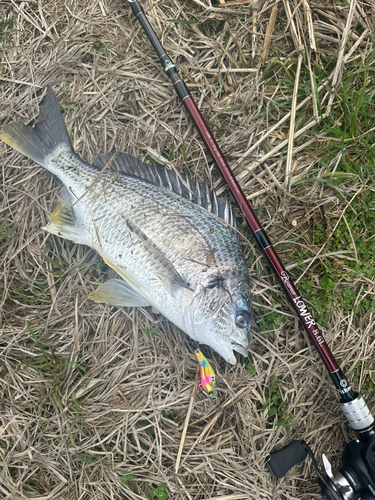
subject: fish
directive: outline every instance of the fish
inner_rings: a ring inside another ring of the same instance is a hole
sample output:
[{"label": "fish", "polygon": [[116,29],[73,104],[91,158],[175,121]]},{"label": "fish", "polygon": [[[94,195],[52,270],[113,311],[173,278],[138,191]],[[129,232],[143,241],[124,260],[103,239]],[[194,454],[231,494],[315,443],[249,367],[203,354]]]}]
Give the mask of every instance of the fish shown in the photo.
[{"label": "fish", "polygon": [[237,361],[234,351],[247,357],[250,337],[251,313],[251,300],[248,268],[239,243],[234,214],[227,196],[219,196],[204,183],[192,180],[185,174],[179,175],[173,170],[145,163],[126,153],[112,152],[95,155],[91,164],[84,161],[73,150],[56,95],[49,85],[39,107],[39,114],[34,126],[17,123],[4,125],[0,139],[59,178],[63,185],[60,198],[47,226],[43,228],[50,233],[93,248],[119,276],[102,284],[88,297],[92,300],[122,307],[151,307],[163,315],[195,341],[209,346],[232,365]]},{"label": "fish", "polygon": [[201,381],[198,386],[207,397],[212,398],[216,398],[215,383],[215,375],[214,371],[200,349],[196,349],[194,352],[197,358],[199,363],[200,373],[200,377]]}]

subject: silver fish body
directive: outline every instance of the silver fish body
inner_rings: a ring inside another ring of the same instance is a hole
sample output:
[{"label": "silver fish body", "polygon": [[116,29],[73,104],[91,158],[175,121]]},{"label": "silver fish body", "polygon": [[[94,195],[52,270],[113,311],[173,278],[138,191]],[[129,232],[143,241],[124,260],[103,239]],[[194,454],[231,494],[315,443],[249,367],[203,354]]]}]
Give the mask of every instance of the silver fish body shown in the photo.
[{"label": "silver fish body", "polygon": [[[186,177],[184,183],[166,170],[146,165],[132,157],[120,153],[99,156],[96,162],[99,168],[90,165],[81,160],[72,150],[53,91],[48,89],[46,98],[40,109],[39,125],[32,129],[21,124],[4,127],[1,139],[36,161],[58,177],[65,186],[58,207],[50,217],[51,221],[45,230],[95,249],[124,280],[112,280],[100,286],[89,298],[121,306],[152,306],[195,340],[211,347],[233,365],[236,361],[233,349],[246,355],[249,341],[250,315],[250,287],[247,267],[233,227],[214,214],[213,204],[224,203],[197,184],[193,188]],[[229,205],[225,205],[223,219],[230,220]]]}]

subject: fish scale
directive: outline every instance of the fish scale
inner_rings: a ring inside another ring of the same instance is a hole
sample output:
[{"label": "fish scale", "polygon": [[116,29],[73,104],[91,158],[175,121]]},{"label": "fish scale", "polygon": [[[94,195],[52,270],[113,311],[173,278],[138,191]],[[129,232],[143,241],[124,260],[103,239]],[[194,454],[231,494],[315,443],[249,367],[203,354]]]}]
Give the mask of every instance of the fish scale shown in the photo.
[{"label": "fish scale", "polygon": [[72,149],[59,108],[58,101],[49,87],[45,99],[41,105],[37,125],[33,128],[20,124],[4,126],[1,136],[3,140],[59,177],[64,186],[58,206],[50,217],[50,223],[45,229],[54,234],[89,246],[97,251],[122,279],[114,279],[102,284],[89,296],[93,300],[121,306],[152,306],[196,341],[210,346],[231,363],[237,362],[233,350],[246,355],[249,341],[250,313],[250,287],[247,267],[232,225],[234,218],[227,199],[218,197],[206,187],[184,177],[185,187],[174,172],[148,165],[129,155],[118,153],[107,153],[94,158],[96,166],[90,165],[80,159]]},{"label": "fish scale", "polygon": [[[129,196],[126,186],[121,194],[123,201],[119,204],[116,191],[106,198],[108,206],[107,217],[103,217],[96,225],[98,234],[102,234],[105,239],[116,239],[115,234],[111,235],[105,233],[109,218],[113,218],[116,213],[115,225],[118,229],[124,225],[125,234],[120,235],[124,237],[129,236],[132,241],[137,239],[126,226],[126,219],[132,220],[138,227],[142,227],[142,230],[150,240],[156,241],[160,245],[167,256],[175,265],[178,270],[186,273],[189,280],[197,281],[196,266],[185,262],[187,260],[200,258],[205,262],[202,258],[209,255],[211,248],[216,247],[215,260],[221,262],[222,266],[213,266],[212,271],[223,272],[231,264],[223,259],[231,259],[225,251],[225,236],[219,243],[216,237],[207,230],[204,238],[201,234],[207,226],[214,228],[218,225],[222,233],[230,231],[216,219],[207,221],[204,213],[201,221],[197,218],[193,208],[187,202],[185,207],[178,205],[166,192],[162,199],[160,193],[156,193],[160,199],[161,204],[168,207],[172,210],[178,209],[183,212],[183,216],[189,216],[193,218],[198,230],[194,240],[189,234],[193,229],[186,221],[186,217],[181,217],[182,221],[177,217],[162,217],[162,219],[170,218],[166,224],[154,210],[155,202],[150,192],[143,198],[142,193],[142,181],[131,181],[136,184],[140,195],[139,200],[132,198],[133,205],[137,206],[141,209],[131,209],[130,202],[126,201]],[[128,265],[123,260],[116,260],[116,249],[120,249],[119,242],[109,256],[117,265]],[[92,211],[103,211],[100,198],[92,205]],[[95,185],[90,196],[95,199]],[[137,192],[135,186],[129,191]],[[84,216],[85,220],[89,218],[85,212]],[[143,200],[142,204],[136,205],[140,200]],[[97,191],[101,191],[101,185]],[[95,247],[99,246],[97,241]],[[91,208],[90,203],[87,208]],[[164,243],[169,241],[169,245]]]}]

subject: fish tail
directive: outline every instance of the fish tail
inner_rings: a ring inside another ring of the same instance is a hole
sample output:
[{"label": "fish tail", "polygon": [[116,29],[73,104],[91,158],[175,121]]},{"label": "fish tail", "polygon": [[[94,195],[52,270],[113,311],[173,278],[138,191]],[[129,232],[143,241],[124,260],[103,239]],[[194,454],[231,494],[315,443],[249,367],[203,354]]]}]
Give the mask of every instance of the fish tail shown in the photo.
[{"label": "fish tail", "polygon": [[0,139],[18,151],[48,169],[45,160],[48,154],[55,150],[58,145],[63,144],[67,147],[72,150],[72,148],[56,96],[50,86],[47,86],[47,90],[46,95],[40,106],[38,118],[34,127],[27,126],[22,123],[9,124],[4,126],[0,136]]}]

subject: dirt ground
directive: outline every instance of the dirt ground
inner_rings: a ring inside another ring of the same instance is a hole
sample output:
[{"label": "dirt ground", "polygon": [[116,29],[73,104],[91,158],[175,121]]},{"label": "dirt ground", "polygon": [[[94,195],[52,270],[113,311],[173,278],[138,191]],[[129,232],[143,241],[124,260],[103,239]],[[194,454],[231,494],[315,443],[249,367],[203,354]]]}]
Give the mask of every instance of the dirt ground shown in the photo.
[{"label": "dirt ground", "polygon": [[[275,480],[265,465],[269,451],[294,439],[305,439],[319,458],[323,452],[337,465],[345,444],[354,437],[339,409],[336,393],[323,366],[241,218],[241,244],[248,263],[253,295],[253,326],[249,360],[240,356],[233,367],[208,348],[203,349],[216,373],[218,398],[210,405],[196,388],[197,365],[192,341],[168,321],[148,308],[136,310],[113,307],[88,301],[88,294],[114,273],[92,249],[54,237],[42,230],[59,197],[60,182],[45,170],[1,142],[0,235],[0,498],[16,500],[167,499],[181,500],[320,499],[311,460],[297,466],[282,480]],[[210,0],[146,0],[142,4],[167,53],[171,56],[291,275],[297,280],[338,361],[373,410],[374,281],[370,266],[374,266],[373,227],[357,230],[359,222],[373,213],[374,205],[360,211],[358,201],[375,192],[374,167],[346,165],[360,149],[361,140],[338,134],[356,103],[353,97],[365,71],[369,81],[363,95],[372,98],[375,12],[372,1],[295,0],[221,1],[212,5]],[[123,151],[147,161],[184,171],[222,192],[225,186],[126,0],[0,1],[0,123],[35,120],[43,88],[49,83],[57,94],[75,151],[88,162],[98,152]],[[372,130],[374,114],[366,111],[366,130]],[[343,84],[354,91],[344,100]]]}]

